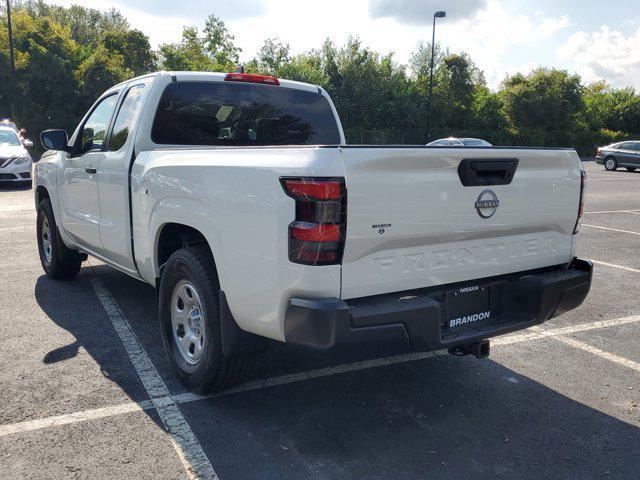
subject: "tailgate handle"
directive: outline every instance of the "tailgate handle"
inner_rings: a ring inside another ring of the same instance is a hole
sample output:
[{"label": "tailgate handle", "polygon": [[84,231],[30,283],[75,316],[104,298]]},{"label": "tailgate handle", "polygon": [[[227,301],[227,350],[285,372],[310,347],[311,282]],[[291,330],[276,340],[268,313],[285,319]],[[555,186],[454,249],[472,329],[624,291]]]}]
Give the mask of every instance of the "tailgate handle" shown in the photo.
[{"label": "tailgate handle", "polygon": [[464,186],[476,186],[505,185],[510,184],[512,180],[518,165],[518,158],[506,159],[495,159],[488,158],[484,159],[464,159],[459,163],[458,172],[461,181]]}]

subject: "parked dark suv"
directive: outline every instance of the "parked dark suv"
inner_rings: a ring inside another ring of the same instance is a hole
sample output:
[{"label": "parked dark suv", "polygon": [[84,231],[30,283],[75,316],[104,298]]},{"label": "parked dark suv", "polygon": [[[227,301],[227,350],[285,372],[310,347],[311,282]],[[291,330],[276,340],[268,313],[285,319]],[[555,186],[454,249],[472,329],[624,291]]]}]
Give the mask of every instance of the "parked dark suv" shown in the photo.
[{"label": "parked dark suv", "polygon": [[595,159],[596,163],[604,165],[606,170],[613,171],[620,167],[624,167],[629,171],[634,171],[640,167],[640,140],[632,140],[617,143],[597,149]]}]

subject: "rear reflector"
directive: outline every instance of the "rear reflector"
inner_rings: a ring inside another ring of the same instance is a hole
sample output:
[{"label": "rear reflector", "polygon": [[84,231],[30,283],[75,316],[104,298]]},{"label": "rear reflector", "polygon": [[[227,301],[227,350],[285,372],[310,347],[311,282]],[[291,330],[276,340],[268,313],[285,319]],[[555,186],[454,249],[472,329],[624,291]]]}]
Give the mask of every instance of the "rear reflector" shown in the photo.
[{"label": "rear reflector", "polygon": [[346,230],[346,190],[343,178],[282,178],[281,183],[286,193],[295,200],[295,221],[289,225],[289,258],[291,262],[309,265],[326,265],[337,264],[341,262]]},{"label": "rear reflector", "polygon": [[230,81],[243,82],[264,84],[275,85],[280,85],[279,81],[276,77],[270,76],[259,75],[239,73],[228,73],[225,78],[225,81]]}]

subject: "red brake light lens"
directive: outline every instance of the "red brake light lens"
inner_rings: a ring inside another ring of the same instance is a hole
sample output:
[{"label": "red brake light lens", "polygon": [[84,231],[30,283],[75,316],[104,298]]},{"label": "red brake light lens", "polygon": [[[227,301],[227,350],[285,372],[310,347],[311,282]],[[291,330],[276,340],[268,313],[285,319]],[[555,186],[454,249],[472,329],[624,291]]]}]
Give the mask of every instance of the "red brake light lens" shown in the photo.
[{"label": "red brake light lens", "polygon": [[228,73],[225,78],[225,81],[230,81],[243,82],[264,84],[275,85],[280,85],[278,78],[271,76],[257,75],[253,74],[237,73]]},{"label": "red brake light lens", "polygon": [[287,179],[285,182],[285,189],[290,196],[301,197],[307,199],[317,199],[321,200],[336,199],[340,199],[341,195],[341,190],[342,184],[337,181],[324,181],[313,179]]},{"label": "red brake light lens", "polygon": [[295,221],[289,225],[289,258],[291,262],[311,265],[322,265],[337,264],[341,262],[346,230],[346,191],[343,178],[282,178],[281,182],[286,193],[295,200]]}]

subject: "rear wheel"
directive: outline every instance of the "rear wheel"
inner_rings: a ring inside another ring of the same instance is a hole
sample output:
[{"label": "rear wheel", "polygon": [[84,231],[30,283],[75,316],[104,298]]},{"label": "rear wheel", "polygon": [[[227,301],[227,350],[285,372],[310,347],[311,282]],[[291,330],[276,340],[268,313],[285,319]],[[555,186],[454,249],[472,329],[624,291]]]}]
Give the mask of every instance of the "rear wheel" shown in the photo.
[{"label": "rear wheel", "polygon": [[164,266],[159,291],[159,309],[161,333],[166,351],[182,383],[191,390],[198,393],[205,393],[231,387],[245,379],[253,366],[254,356],[227,357],[223,354],[221,336],[219,296],[219,284],[212,255],[206,247],[195,246],[181,249],[172,254]]},{"label": "rear wheel", "polygon": [[70,279],[76,276],[80,269],[82,263],[86,256],[68,248],[62,240],[58,231],[50,201],[47,197],[38,204],[37,225],[37,235],[39,255],[43,269],[48,276],[55,279]]},{"label": "rear wheel", "polygon": [[617,168],[617,162],[615,158],[613,157],[607,157],[609,158],[605,159],[604,165],[606,170],[611,171],[615,171]]},{"label": "rear wheel", "polygon": [[630,172],[632,172],[636,170],[638,168],[636,167],[626,167],[626,170]]}]

